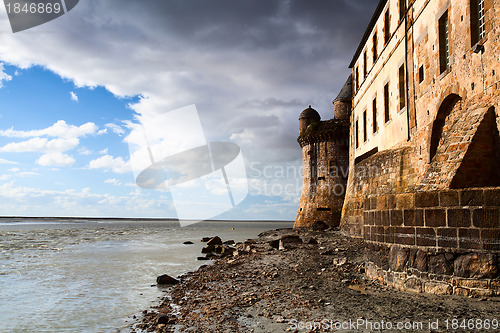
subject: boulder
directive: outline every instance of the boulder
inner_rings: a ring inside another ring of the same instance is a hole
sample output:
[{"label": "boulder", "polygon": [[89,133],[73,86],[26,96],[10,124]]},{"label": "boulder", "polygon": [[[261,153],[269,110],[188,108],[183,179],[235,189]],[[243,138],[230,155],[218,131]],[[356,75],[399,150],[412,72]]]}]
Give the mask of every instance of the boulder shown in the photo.
[{"label": "boulder", "polygon": [[171,285],[178,284],[180,281],[168,275],[165,274],[158,277],[157,278],[157,284],[160,285]]},{"label": "boulder", "polygon": [[202,247],[201,253],[205,254],[210,253],[215,251],[215,246],[211,245],[207,246],[203,248]]},{"label": "boulder", "polygon": [[216,236],[212,238],[207,242],[207,245],[222,245],[222,241],[220,237],[218,236]]},{"label": "boulder", "polygon": [[233,240],[229,240],[222,243],[225,245],[231,245],[235,244],[235,241]]},{"label": "boulder", "polygon": [[191,241],[186,241],[182,244],[186,245],[190,245],[195,244]]},{"label": "boulder", "polygon": [[212,237],[203,237],[202,239],[201,237],[201,242],[205,242],[205,243],[209,241]]},{"label": "boulder", "polygon": [[197,260],[202,261],[210,260],[210,258],[204,257],[197,257]]},{"label": "boulder", "polygon": [[301,244],[302,242],[301,238],[297,235],[285,235],[281,237],[281,240],[283,244]]}]

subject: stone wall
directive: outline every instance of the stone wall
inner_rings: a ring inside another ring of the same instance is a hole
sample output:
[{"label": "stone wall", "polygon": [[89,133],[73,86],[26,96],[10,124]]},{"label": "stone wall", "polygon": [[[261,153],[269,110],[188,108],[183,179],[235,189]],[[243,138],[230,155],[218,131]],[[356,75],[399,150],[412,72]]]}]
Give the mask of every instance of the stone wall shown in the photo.
[{"label": "stone wall", "polygon": [[336,226],[340,225],[341,212],[344,200],[348,171],[348,122],[340,120],[330,120],[311,124],[298,140],[302,149],[303,161],[303,187],[300,202],[294,227],[298,228],[311,226],[315,223],[320,221],[330,226]]},{"label": "stone wall", "polygon": [[363,215],[364,237],[367,245],[366,250],[367,272],[369,277],[379,279],[399,289],[440,294],[447,294],[500,296],[500,271],[499,267],[500,245],[500,188],[478,188],[474,189],[432,191],[380,196],[373,195],[367,198]]}]

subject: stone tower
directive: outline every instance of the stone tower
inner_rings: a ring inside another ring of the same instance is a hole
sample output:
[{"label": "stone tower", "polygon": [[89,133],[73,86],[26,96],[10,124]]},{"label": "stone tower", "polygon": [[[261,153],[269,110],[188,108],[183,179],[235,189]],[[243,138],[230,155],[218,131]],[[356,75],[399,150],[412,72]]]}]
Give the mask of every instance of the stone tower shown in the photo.
[{"label": "stone tower", "polygon": [[346,97],[342,95],[350,96],[350,79],[341,93],[334,101],[335,114],[336,118],[328,121],[322,121],[318,112],[310,107],[304,110],[299,117],[299,134],[298,143],[302,149],[303,167],[303,185],[297,217],[294,226],[295,228],[310,227],[315,223],[320,221],[330,226],[339,226],[348,174],[349,128],[349,115],[350,105],[346,105]]}]

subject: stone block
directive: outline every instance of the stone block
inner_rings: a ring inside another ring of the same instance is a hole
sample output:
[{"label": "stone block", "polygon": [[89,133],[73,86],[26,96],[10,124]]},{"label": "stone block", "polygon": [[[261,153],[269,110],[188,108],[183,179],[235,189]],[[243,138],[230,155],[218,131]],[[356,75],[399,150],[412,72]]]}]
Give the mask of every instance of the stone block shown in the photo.
[{"label": "stone block", "polygon": [[490,297],[494,295],[494,291],[493,290],[485,289],[471,289],[470,292],[470,296],[475,297]]},{"label": "stone block", "polygon": [[481,206],[485,203],[484,202],[483,190],[461,190],[459,191],[460,195],[460,206]]},{"label": "stone block", "polygon": [[414,194],[410,193],[407,193],[403,194],[398,194],[396,197],[396,208],[399,209],[411,209],[415,207],[414,200]]},{"label": "stone block", "polygon": [[392,194],[387,196],[387,208],[392,210],[396,208],[396,199],[395,195]]},{"label": "stone block", "polygon": [[396,272],[400,272],[404,271],[405,267],[407,266],[410,252],[409,248],[398,246],[392,246],[389,253],[389,267],[392,271]]},{"label": "stone block", "polygon": [[416,245],[419,246],[428,246],[435,247],[436,245],[436,233],[434,229],[433,228],[419,227],[417,228],[416,229]]},{"label": "stone block", "polygon": [[373,215],[371,213],[373,212],[365,211],[363,214],[363,223],[365,226],[368,225],[374,225]]},{"label": "stone block", "polygon": [[500,206],[500,188],[495,188],[497,189],[485,189],[484,191],[484,195],[485,205],[490,206]]},{"label": "stone block", "polygon": [[386,227],[384,233],[384,243],[390,244],[394,243],[394,227]]},{"label": "stone block", "polygon": [[424,292],[437,295],[449,295],[453,293],[453,289],[451,285],[447,283],[434,281],[426,281],[424,285]]},{"label": "stone block", "polygon": [[377,210],[384,210],[388,208],[387,205],[387,196],[381,196],[377,198]]},{"label": "stone block", "polygon": [[453,291],[454,296],[455,295],[464,296],[468,296],[470,295],[470,291],[468,289],[457,287],[455,287]]},{"label": "stone block", "polygon": [[447,223],[448,227],[462,227],[466,228],[471,226],[471,213],[469,209],[448,209],[447,214]]},{"label": "stone block", "polygon": [[454,268],[454,260],[453,255],[441,253],[436,255],[430,255],[428,261],[428,272],[432,274],[447,275],[452,275]]},{"label": "stone block", "polygon": [[408,245],[415,245],[415,228],[411,227],[395,227],[394,234],[394,242],[395,244]]},{"label": "stone block", "polygon": [[375,229],[376,236],[375,237],[375,241],[380,242],[384,242],[384,227],[382,226],[376,226]]},{"label": "stone block", "polygon": [[373,196],[371,197],[370,198],[370,209],[372,210],[377,209],[377,197]]},{"label": "stone block", "polygon": [[480,208],[473,210],[472,219],[474,226],[480,228],[496,228],[500,227],[500,216],[498,208]]},{"label": "stone block", "polygon": [[439,197],[438,192],[429,192],[423,191],[421,192],[416,192],[415,195],[415,207],[435,207],[439,206]]},{"label": "stone block", "polygon": [[437,230],[437,235],[438,247],[453,248],[457,248],[458,246],[458,229],[454,228],[440,228],[438,229]]},{"label": "stone block", "polygon": [[427,272],[428,268],[428,259],[429,255],[425,251],[417,250],[414,266],[418,271],[423,272]]},{"label": "stone block", "polygon": [[404,224],[406,226],[424,226],[424,217],[423,210],[417,210],[412,209],[408,210],[404,210],[403,212],[403,216]]},{"label": "stone block", "polygon": [[497,277],[499,272],[497,257],[493,254],[487,253],[473,253],[460,256],[455,260],[454,265],[454,274],[459,277],[481,279],[493,279]]},{"label": "stone block", "polygon": [[442,227],[446,226],[446,211],[442,209],[426,209],[425,212],[425,226],[430,227]]},{"label": "stone block", "polygon": [[484,250],[493,251],[500,251],[500,229],[496,228],[498,229],[483,229],[480,231],[481,241]]},{"label": "stone block", "polygon": [[380,212],[381,224],[384,226],[390,226],[390,214],[388,210],[385,210]]},{"label": "stone block", "polygon": [[460,287],[469,288],[477,288],[488,289],[490,286],[489,280],[466,279],[463,278],[459,278],[457,279],[456,280],[456,285]]},{"label": "stone block", "polygon": [[390,211],[390,225],[393,226],[402,226],[403,224],[403,211],[401,210],[394,210]]},{"label": "stone block", "polygon": [[466,228],[468,229],[459,229],[458,239],[459,243],[459,248],[464,249],[481,249],[480,232],[478,229]]},{"label": "stone block", "polygon": [[407,279],[404,284],[404,287],[406,290],[418,293],[421,293],[422,291],[423,285],[422,287],[422,282],[420,279],[413,277],[411,277]]},{"label": "stone block", "polygon": [[439,200],[440,206],[445,207],[459,206],[459,198],[458,191],[454,190],[450,190],[448,191],[444,191],[439,193]]}]

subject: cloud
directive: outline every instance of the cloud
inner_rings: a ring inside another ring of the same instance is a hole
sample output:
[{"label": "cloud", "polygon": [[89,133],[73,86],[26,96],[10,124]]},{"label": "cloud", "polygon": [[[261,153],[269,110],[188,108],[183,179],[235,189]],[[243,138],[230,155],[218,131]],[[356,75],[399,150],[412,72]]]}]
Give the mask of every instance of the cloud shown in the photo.
[{"label": "cloud", "polygon": [[0,88],[3,87],[3,83],[4,81],[7,82],[11,80],[12,80],[12,76],[11,76],[4,72],[4,67],[3,63],[0,63]]},{"label": "cloud", "polygon": [[84,124],[80,126],[69,125],[63,120],[59,120],[53,125],[47,128],[39,130],[23,131],[14,130],[13,128],[5,130],[0,130],[0,136],[20,138],[47,136],[65,138],[75,138],[82,137],[95,134],[100,129],[94,123],[90,122]]},{"label": "cloud", "polygon": [[75,159],[63,153],[59,152],[53,152],[42,155],[36,162],[37,164],[43,166],[70,166],[74,164],[75,163]]},{"label": "cloud", "polygon": [[73,101],[78,102],[79,100],[77,95],[72,91],[70,93],[70,99]]},{"label": "cloud", "polygon": [[90,161],[88,167],[91,169],[100,169],[111,170],[116,173],[127,173],[132,171],[131,167],[129,162],[125,162],[122,157],[115,158],[109,155],[104,155],[94,160]]},{"label": "cloud", "polygon": [[0,164],[17,164],[17,162],[15,162],[7,160],[0,158]]},{"label": "cloud", "polygon": [[107,128],[111,129],[112,132],[121,136],[124,134],[125,134],[125,130],[120,126],[112,123],[109,123],[105,125]]},{"label": "cloud", "polygon": [[115,178],[109,178],[111,179],[106,179],[105,182],[107,184],[111,184],[116,186],[120,186],[122,183],[118,180]]},{"label": "cloud", "polygon": [[23,142],[10,143],[0,148],[0,151],[5,152],[14,152],[18,153],[25,152],[35,152],[54,153],[61,152],[73,149],[78,146],[80,140],[76,138],[62,139],[63,138],[49,140],[46,138],[42,138],[36,137]]}]

